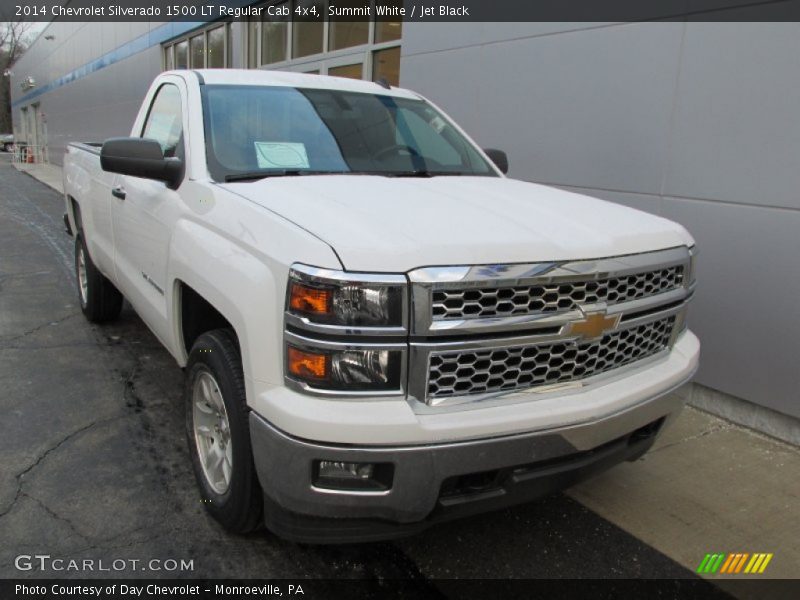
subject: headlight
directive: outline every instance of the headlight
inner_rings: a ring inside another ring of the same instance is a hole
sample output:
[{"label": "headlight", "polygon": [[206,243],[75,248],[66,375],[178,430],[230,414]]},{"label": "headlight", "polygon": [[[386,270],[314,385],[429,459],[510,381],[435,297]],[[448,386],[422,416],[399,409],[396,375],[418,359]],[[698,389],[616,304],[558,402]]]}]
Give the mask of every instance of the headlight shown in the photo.
[{"label": "headlight", "polygon": [[286,370],[288,377],[314,390],[340,392],[391,392],[400,390],[403,355],[402,350],[384,349],[339,349],[328,347],[318,347],[314,341],[302,340],[294,336],[290,336],[286,348]]},{"label": "headlight", "polygon": [[330,396],[390,396],[403,395],[408,346],[408,287],[405,275],[351,273],[296,264],[290,270],[287,288],[285,315],[285,377],[287,384],[306,393]]},{"label": "headlight", "polygon": [[304,323],[344,327],[383,328],[404,328],[406,319],[406,281],[403,275],[375,275],[353,274],[297,265],[291,269],[287,293],[287,313],[299,319]]}]

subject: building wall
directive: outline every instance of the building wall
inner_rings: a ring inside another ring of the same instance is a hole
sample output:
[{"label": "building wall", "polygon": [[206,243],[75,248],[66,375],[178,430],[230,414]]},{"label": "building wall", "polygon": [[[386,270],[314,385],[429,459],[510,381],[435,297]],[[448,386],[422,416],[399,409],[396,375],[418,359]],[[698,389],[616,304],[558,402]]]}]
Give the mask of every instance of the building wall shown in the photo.
[{"label": "building wall", "polygon": [[[50,162],[60,164],[67,144],[76,140],[99,141],[115,135],[126,135],[150,83],[166,63],[164,48],[203,35],[203,31],[223,27],[228,37],[223,63],[234,68],[256,67],[388,80],[397,84],[401,22],[362,23],[355,24],[338,21],[301,36],[294,23],[283,23],[285,38],[284,54],[280,60],[264,63],[257,44],[262,40],[261,25],[255,20],[251,22],[237,21],[230,24],[166,22],[136,23],[104,22],[74,23],[52,22],[14,67],[11,84],[13,114],[16,138],[29,144],[42,144],[29,134],[31,119],[23,115],[36,113],[47,129],[45,137]],[[291,42],[302,38],[321,51],[298,57]],[[31,77],[37,84],[32,88],[24,91],[19,84]],[[175,69],[188,67],[175,62]],[[255,58],[249,65],[248,56]]]},{"label": "building wall", "polygon": [[[32,109],[35,104],[39,103],[47,131],[47,144],[50,162],[60,164],[67,144],[72,141],[93,141],[130,134],[130,128],[152,80],[162,69],[162,42],[197,26],[191,23],[137,23],[103,22],[74,23],[55,21],[48,26],[14,66],[11,84],[14,127],[17,140],[30,141],[22,125],[22,108]],[[32,76],[37,84],[33,89],[23,92],[19,83]]]},{"label": "building wall", "polygon": [[513,177],[555,185],[674,219],[688,228],[698,241],[699,288],[688,321],[703,343],[699,383],[788,415],[800,416],[800,248],[800,80],[797,76],[797,57],[800,53],[800,23],[691,23],[573,24],[535,23],[406,24],[402,40],[401,85],[420,91],[453,115],[483,146],[507,149]]}]

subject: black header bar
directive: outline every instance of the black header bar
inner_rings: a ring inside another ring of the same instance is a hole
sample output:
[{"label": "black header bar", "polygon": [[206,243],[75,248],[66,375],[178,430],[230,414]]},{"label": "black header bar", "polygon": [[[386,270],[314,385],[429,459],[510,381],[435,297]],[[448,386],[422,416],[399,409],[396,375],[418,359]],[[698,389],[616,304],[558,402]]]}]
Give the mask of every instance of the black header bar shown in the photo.
[{"label": "black header bar", "polygon": [[743,22],[800,22],[800,0],[452,0],[303,0],[286,3],[239,0],[3,0],[0,7],[0,21],[106,21],[113,22],[178,21],[201,22],[255,18],[303,21],[335,19],[347,21],[370,19],[399,20],[410,22],[624,22],[657,20],[670,21]]}]

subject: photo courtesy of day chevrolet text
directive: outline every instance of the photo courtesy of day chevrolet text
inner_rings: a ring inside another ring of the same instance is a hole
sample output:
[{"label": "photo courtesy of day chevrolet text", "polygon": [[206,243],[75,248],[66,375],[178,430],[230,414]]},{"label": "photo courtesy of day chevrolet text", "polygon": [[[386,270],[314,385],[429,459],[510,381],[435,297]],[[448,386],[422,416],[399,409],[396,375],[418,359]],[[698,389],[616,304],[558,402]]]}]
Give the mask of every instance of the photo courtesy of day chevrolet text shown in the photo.
[{"label": "photo courtesy of day chevrolet text", "polygon": [[287,584],[283,587],[273,584],[246,586],[237,586],[217,584],[212,587],[197,585],[165,585],[151,584],[141,585],[118,583],[111,583],[107,585],[80,585],[60,584],[38,585],[16,584],[14,590],[16,597],[25,598],[45,597],[96,598],[100,600],[107,598],[162,598],[177,597],[184,598],[213,593],[217,597],[282,597],[305,596],[301,584]]}]

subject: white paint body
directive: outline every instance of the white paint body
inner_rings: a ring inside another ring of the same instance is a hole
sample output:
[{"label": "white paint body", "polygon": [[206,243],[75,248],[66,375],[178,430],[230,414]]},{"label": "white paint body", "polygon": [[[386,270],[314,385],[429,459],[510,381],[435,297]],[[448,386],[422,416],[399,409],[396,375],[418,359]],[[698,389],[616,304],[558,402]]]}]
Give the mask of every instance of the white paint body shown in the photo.
[{"label": "white paint body", "polygon": [[[163,73],[153,82],[130,134],[139,136],[155,91],[165,82],[175,83],[182,93],[187,174],[177,191],[168,189],[163,183],[103,172],[97,155],[71,146],[64,162],[66,206],[75,231],[71,200],[79,204],[89,252],[97,267],[118,287],[148,326],[182,367],[188,358],[182,339],[177,291],[181,281],[195,290],[230,321],[240,340],[249,407],[285,433],[308,440],[349,444],[414,444],[493,437],[514,433],[540,431],[598,420],[627,411],[682,382],[696,368],[699,344],[692,332],[684,332],[666,358],[610,379],[607,384],[553,398],[520,391],[510,403],[420,415],[402,398],[339,400],[301,394],[284,386],[283,357],[284,306],[289,268],[295,262],[331,269],[366,272],[404,273],[423,266],[552,261],[598,258],[694,245],[685,228],[662,218],[600,200],[505,177],[444,177],[409,179],[359,175],[270,178],[252,182],[221,184],[213,182],[207,170],[199,78],[191,71]],[[222,70],[201,72],[207,84],[269,85],[339,89],[417,98],[415,93],[400,89],[387,90],[369,82],[278,72]],[[128,198],[122,202],[109,193],[115,185],[124,185]]]}]

